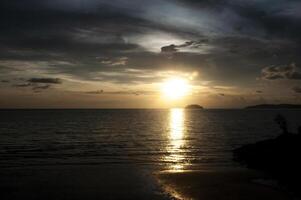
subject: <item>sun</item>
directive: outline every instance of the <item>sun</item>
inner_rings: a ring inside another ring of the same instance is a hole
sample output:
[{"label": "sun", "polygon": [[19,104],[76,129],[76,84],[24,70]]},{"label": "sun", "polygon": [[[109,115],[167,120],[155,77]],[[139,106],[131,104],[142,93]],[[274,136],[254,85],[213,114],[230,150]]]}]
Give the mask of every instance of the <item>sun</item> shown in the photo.
[{"label": "sun", "polygon": [[182,78],[172,78],[167,80],[162,84],[162,86],[161,91],[164,96],[169,99],[176,100],[182,98],[187,95],[190,89],[190,87],[187,80]]}]

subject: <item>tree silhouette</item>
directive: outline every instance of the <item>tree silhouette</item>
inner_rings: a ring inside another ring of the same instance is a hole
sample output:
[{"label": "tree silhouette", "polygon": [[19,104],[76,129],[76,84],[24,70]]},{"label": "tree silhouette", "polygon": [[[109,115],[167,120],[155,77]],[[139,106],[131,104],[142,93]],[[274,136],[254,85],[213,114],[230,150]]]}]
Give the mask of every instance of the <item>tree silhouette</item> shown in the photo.
[{"label": "tree silhouette", "polygon": [[287,125],[287,121],[285,117],[280,114],[279,114],[274,118],[276,119],[274,119],[277,124],[278,124],[280,129],[281,129],[283,134],[287,134],[289,133],[288,130]]}]

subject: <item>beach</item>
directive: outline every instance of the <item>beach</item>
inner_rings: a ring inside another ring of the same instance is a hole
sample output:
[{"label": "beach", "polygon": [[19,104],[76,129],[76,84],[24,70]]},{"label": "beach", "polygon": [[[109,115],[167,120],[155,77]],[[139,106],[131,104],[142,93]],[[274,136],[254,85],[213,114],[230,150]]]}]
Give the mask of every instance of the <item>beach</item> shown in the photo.
[{"label": "beach", "polygon": [[218,200],[263,200],[267,199],[280,200],[286,200],[291,199],[290,195],[284,191],[272,185],[267,185],[261,184],[262,180],[268,177],[262,173],[245,169],[216,169],[200,170],[178,171],[155,171],[136,168],[135,171],[133,166],[97,166],[83,165],[81,166],[52,166],[3,169],[0,173],[2,179],[0,184],[1,198],[6,200],[13,199],[40,199],[49,200],[54,199],[59,200],[100,199],[119,200],[117,199],[165,200],[178,199],[182,200],[195,199]]},{"label": "beach", "polygon": [[15,199],[25,199],[38,200],[42,199],[47,200],[78,200],[87,199],[91,200],[102,199],[114,200],[121,199],[131,199],[164,200],[170,199],[167,195],[156,183],[156,181],[149,171],[142,170],[133,170],[135,166],[117,165],[100,165],[96,166],[88,165],[76,165],[68,166],[39,166],[18,168],[2,169],[0,173],[1,180],[0,185],[0,199],[6,200]]},{"label": "beach", "polygon": [[224,200],[265,200],[269,199],[278,200],[287,200],[292,198],[287,192],[272,184],[275,181],[271,181],[267,175],[256,171],[245,169],[231,169],[225,170],[217,169],[215,170],[200,170],[176,172],[165,171],[157,174],[158,179],[164,189],[178,199],[188,200],[189,199]]}]

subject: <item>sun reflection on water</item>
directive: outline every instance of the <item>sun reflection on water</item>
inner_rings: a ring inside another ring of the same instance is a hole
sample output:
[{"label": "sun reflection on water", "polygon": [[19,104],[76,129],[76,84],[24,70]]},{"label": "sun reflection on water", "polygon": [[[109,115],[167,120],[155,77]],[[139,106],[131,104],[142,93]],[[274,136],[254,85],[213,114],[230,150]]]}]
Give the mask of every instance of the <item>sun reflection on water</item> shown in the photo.
[{"label": "sun reflection on water", "polygon": [[165,160],[171,163],[169,167],[170,170],[177,171],[183,170],[184,168],[185,155],[183,153],[183,148],[185,144],[184,136],[185,130],[184,120],[185,118],[185,113],[183,109],[178,108],[170,109],[169,133],[168,137],[169,139],[169,143],[167,147],[167,150],[169,154],[170,155],[166,156]]}]

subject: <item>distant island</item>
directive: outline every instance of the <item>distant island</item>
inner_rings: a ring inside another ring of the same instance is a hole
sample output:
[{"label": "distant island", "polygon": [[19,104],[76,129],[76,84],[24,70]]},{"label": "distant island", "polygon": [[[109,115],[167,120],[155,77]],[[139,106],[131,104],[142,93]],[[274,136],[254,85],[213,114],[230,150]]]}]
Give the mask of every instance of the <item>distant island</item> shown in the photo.
[{"label": "distant island", "polygon": [[258,105],[250,106],[246,107],[246,109],[301,109],[301,105],[297,104],[262,104]]},{"label": "distant island", "polygon": [[192,105],[188,105],[184,108],[187,109],[205,109],[203,107],[197,104],[190,104]]}]

